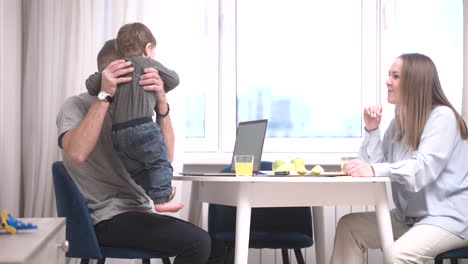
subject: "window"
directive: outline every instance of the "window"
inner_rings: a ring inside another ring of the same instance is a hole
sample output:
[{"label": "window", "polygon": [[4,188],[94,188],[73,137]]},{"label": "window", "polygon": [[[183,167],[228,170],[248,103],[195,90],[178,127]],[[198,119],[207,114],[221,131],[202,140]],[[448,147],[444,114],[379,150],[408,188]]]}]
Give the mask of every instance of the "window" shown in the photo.
[{"label": "window", "polygon": [[449,99],[456,109],[461,113],[462,99],[461,93],[463,86],[463,1],[459,0],[414,0],[410,1],[404,0],[396,0],[396,31],[398,35],[395,47],[398,53],[406,53],[415,52],[422,53],[429,56],[434,62],[437,68],[443,89]]},{"label": "window", "polygon": [[268,118],[269,122],[267,137],[276,138],[330,138],[361,137],[361,63],[362,18],[360,0],[323,1],[314,1],[292,0],[288,1],[251,0],[237,2],[237,116],[239,121]]},{"label": "window", "polygon": [[[206,84],[196,91],[191,91],[186,98],[186,147],[188,162],[229,162],[234,143],[236,124],[241,121],[268,118],[269,124],[264,150],[264,159],[276,159],[278,154],[313,158],[313,163],[337,163],[340,156],[348,156],[357,151],[362,140],[362,109],[364,105],[386,103],[385,83],[388,68],[395,57],[404,52],[415,51],[429,55],[438,67],[444,87],[450,98],[460,98],[462,83],[462,1],[456,0],[348,0],[326,1],[295,0],[281,1],[255,0],[231,0],[207,1],[199,0],[199,4],[204,5],[197,17],[198,32],[205,46],[200,48],[197,54],[200,63],[196,71],[205,73],[198,81]],[[452,101],[457,108],[461,108],[461,102]],[[453,93],[446,90],[453,87]]]},{"label": "window", "polygon": [[178,72],[180,79],[180,84],[178,88],[168,94],[171,103],[177,100],[177,106],[171,109],[172,113],[183,111],[186,143],[184,145],[186,151],[206,152],[218,149],[218,86],[219,15],[219,5],[218,1],[198,0],[179,0],[177,1],[149,1],[148,6],[148,20],[152,21],[151,27],[158,40],[157,57],[164,63],[171,62],[167,66]]}]

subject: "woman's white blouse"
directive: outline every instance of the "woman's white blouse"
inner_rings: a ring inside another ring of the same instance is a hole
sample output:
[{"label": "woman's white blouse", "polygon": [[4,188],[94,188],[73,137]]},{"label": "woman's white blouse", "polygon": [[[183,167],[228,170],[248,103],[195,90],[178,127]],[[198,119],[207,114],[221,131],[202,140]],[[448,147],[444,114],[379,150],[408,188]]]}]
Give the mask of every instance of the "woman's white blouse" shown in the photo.
[{"label": "woman's white blouse", "polygon": [[420,224],[431,224],[442,228],[461,237],[465,237],[465,232],[468,226],[468,142],[461,139],[455,116],[452,110],[445,106],[436,106],[431,113],[424,129],[420,142],[419,148],[415,150],[404,144],[393,141],[397,132],[395,120],[392,120],[381,141],[379,129],[366,134],[359,153],[359,158],[371,164],[377,176],[389,176],[392,181],[392,193],[395,205],[395,212],[399,218],[409,225]]}]

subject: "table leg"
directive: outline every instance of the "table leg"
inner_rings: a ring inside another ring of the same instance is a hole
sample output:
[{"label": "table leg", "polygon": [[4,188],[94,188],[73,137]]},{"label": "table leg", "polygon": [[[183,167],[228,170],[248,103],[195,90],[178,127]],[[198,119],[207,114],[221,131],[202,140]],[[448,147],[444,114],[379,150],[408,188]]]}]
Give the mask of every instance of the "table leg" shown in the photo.
[{"label": "table leg", "polygon": [[199,186],[197,186],[201,183],[193,181],[191,184],[191,190],[189,210],[188,221],[200,227],[202,227],[201,219],[202,207],[202,203],[199,198],[198,194],[199,190]]},{"label": "table leg", "polygon": [[251,205],[249,198],[246,192],[247,186],[240,187],[240,190],[237,204],[236,223],[236,230],[235,253],[235,264],[244,264],[248,263],[249,238],[250,234]]},{"label": "table leg", "polygon": [[313,229],[315,240],[316,262],[317,263],[326,263],[325,258],[325,234],[324,230],[325,226],[324,219],[324,211],[323,207],[319,206],[314,206],[313,209]]},{"label": "table leg", "polygon": [[385,183],[381,183],[379,188],[377,188],[376,193],[376,214],[377,218],[380,237],[383,253],[384,263],[390,264],[392,263],[391,259],[392,253],[392,246],[394,241],[393,238],[393,233],[390,216],[386,187]]}]

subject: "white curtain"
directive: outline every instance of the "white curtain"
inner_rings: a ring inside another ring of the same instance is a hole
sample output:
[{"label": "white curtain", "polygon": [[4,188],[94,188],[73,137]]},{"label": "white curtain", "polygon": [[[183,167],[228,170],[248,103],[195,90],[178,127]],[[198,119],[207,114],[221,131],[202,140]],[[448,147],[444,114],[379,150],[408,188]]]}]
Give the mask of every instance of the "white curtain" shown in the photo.
[{"label": "white curtain", "polygon": [[21,162],[21,97],[22,93],[21,84],[21,3],[20,1],[8,1],[0,0],[0,210],[6,210],[14,215],[19,215],[20,211]]},{"label": "white curtain", "polygon": [[57,131],[55,123],[57,112],[65,98],[80,91],[83,81],[83,77],[95,56],[91,47],[97,47],[95,36],[92,25],[93,19],[92,7],[99,4],[91,1],[24,0],[23,5],[23,56],[22,65],[23,82],[22,89],[23,95],[21,105],[22,113],[21,117],[22,123],[22,185],[23,215],[27,217],[55,216],[55,209],[51,170],[51,163],[60,158],[57,143]]},{"label": "white curtain", "polygon": [[463,32],[464,30],[463,47],[464,47],[463,56],[464,60],[463,65],[463,92],[462,113],[466,123],[467,121],[468,123],[468,0],[463,0],[463,21],[464,25]]}]

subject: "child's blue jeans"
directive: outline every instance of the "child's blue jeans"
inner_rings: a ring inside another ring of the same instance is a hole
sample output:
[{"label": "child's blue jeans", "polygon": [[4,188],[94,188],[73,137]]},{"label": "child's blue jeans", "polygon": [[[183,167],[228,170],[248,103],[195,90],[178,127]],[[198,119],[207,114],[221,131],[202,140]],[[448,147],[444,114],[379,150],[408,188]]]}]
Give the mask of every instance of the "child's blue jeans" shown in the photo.
[{"label": "child's blue jeans", "polygon": [[128,122],[113,125],[112,130],[112,140],[114,148],[129,174],[145,191],[155,204],[165,203],[169,201],[169,197],[172,192],[172,187],[171,182],[173,174],[173,169],[167,155],[167,149],[158,124],[154,122],[151,117],[146,117],[127,121]]}]

